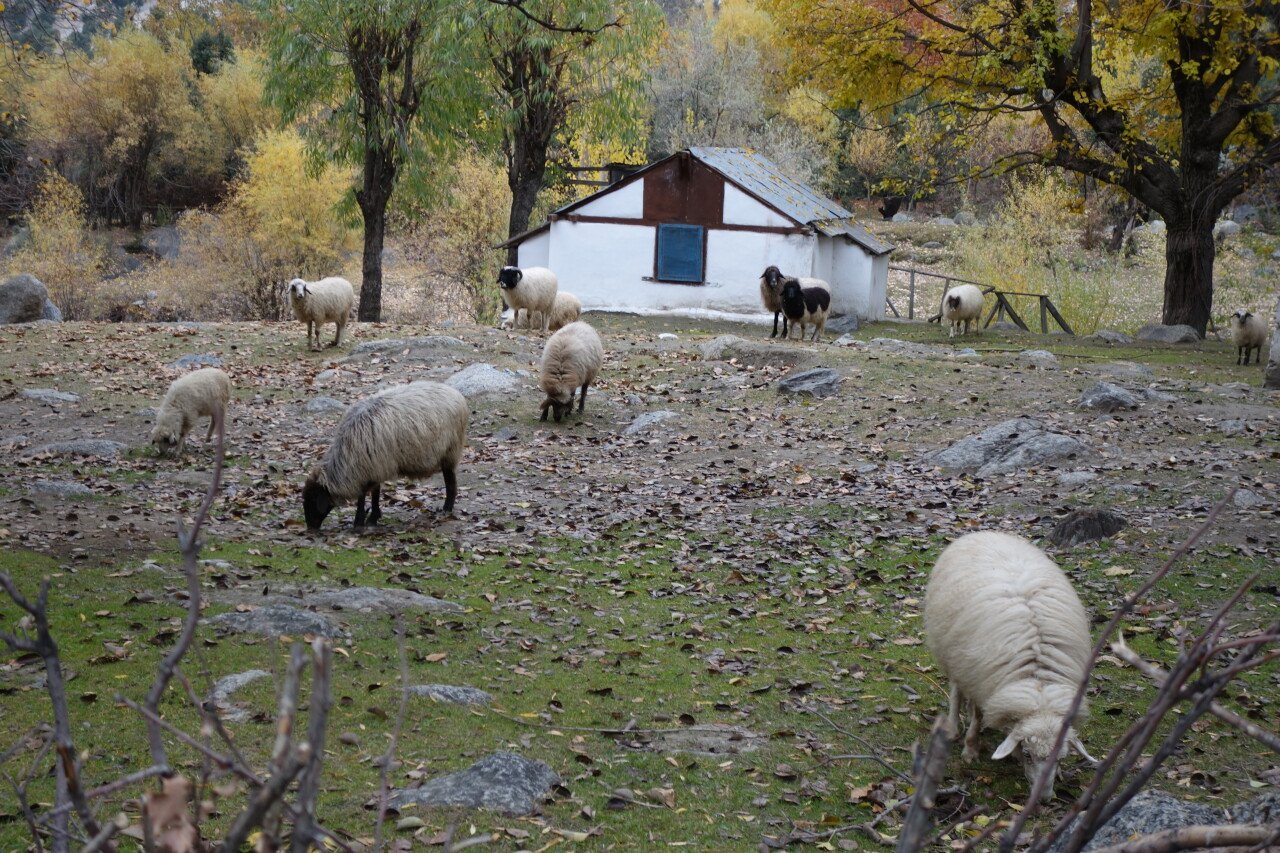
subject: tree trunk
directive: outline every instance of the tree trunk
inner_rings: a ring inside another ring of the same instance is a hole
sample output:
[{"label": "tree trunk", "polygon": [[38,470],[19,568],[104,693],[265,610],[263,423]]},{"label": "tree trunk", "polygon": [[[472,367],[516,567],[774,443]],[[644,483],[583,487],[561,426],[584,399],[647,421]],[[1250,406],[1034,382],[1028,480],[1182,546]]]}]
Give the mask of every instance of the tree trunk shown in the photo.
[{"label": "tree trunk", "polygon": [[357,319],[362,322],[381,322],[382,270],[382,256],[386,226],[386,209],[394,187],[396,165],[387,148],[376,143],[366,143],[364,163],[363,186],[356,194],[364,222],[364,244],[362,260],[362,280]]},{"label": "tree trunk", "polygon": [[1211,315],[1213,292],[1213,270],[1215,251],[1213,232],[1213,217],[1190,217],[1176,221],[1167,221],[1166,252],[1166,270],[1162,322],[1167,325],[1184,324],[1193,327],[1203,338]]},{"label": "tree trunk", "polygon": [[[513,237],[528,230],[531,215],[539,192],[542,188],[544,176],[540,170],[536,175],[532,174],[513,174],[509,176],[509,183],[512,189],[512,203],[509,220],[509,237]],[[513,244],[507,248],[507,265],[518,265],[518,246]]]}]

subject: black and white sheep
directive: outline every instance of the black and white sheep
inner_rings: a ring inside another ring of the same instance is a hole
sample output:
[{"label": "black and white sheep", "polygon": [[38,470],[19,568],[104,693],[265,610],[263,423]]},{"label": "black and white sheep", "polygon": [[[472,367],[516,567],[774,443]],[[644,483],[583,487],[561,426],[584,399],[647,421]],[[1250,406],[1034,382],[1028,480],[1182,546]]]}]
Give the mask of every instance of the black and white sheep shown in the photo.
[{"label": "black and white sheep", "polygon": [[526,312],[526,326],[532,330],[532,320],[534,313],[542,313],[542,330],[544,334],[548,332],[558,288],[557,278],[551,270],[544,267],[530,267],[523,269],[508,265],[499,272],[498,281],[504,298],[513,311],[513,328],[519,328],[519,316],[522,309]]},{"label": "black and white sheep", "polygon": [[1261,349],[1267,339],[1267,327],[1264,321],[1247,310],[1238,310],[1231,316],[1231,340],[1237,351],[1237,364],[1249,365],[1251,351],[1256,350],[1255,364],[1261,361]]},{"label": "black and white sheep", "polygon": [[187,373],[172,382],[160,404],[151,436],[151,442],[161,454],[171,451],[182,453],[187,435],[200,417],[210,417],[206,441],[212,438],[217,417],[224,418],[231,397],[232,385],[227,374],[218,368],[208,367]]},{"label": "black and white sheep", "polygon": [[[793,330],[798,323],[801,331],[800,339],[804,341],[806,334],[806,327],[810,325],[814,327],[813,341],[817,341],[822,333],[830,310],[831,298],[829,291],[821,287],[802,287],[802,279],[786,278],[782,287],[781,302],[784,316],[789,322]],[[784,326],[784,337],[788,337],[788,329]]]},{"label": "black and white sheep", "polygon": [[[782,315],[782,337],[787,338],[789,328],[788,320],[783,310],[781,299],[782,288],[787,277],[775,266],[771,265],[764,270],[759,282],[761,298],[766,311],[773,313],[773,328],[770,338],[778,337],[778,318]],[[826,281],[817,278],[797,277],[802,288],[820,288],[830,292],[830,286]]]},{"label": "black and white sheep", "polygon": [[944,296],[941,317],[950,324],[950,337],[954,337],[963,324],[963,333],[968,333],[970,321],[974,323],[974,331],[978,333],[984,298],[982,291],[976,285],[964,284],[948,290]]},{"label": "black and white sheep", "polygon": [[[340,503],[357,500],[355,527],[376,524],[381,517],[380,500],[381,483],[403,478],[417,480],[442,472],[447,492],[443,512],[452,513],[457,494],[456,470],[465,442],[469,408],[463,395],[451,387],[436,382],[420,381],[385,389],[348,407],[339,424],[333,440],[321,463],[313,469],[303,488],[304,514],[309,531],[317,531],[330,511]],[[366,518],[365,494],[372,494],[371,510]]]},{"label": "black and white sheep", "polygon": [[580,388],[579,413],[584,410],[588,387],[596,380],[603,362],[604,352],[601,340],[594,328],[584,321],[577,321],[566,326],[551,336],[545,347],[540,367],[540,386],[547,396],[541,407],[541,420],[546,421],[550,409],[557,423],[572,410],[575,392]]},{"label": "black and white sheep", "polygon": [[355,295],[351,283],[340,277],[328,277],[315,282],[308,282],[300,278],[293,279],[289,285],[288,298],[296,319],[307,324],[308,346],[313,350],[320,350],[321,325],[332,321],[336,326],[336,338],[330,346],[340,345],[344,329],[355,305]]},{"label": "black and white sheep", "polygon": [[[950,681],[949,725],[952,735],[958,731],[959,704],[966,700],[971,718],[962,756],[967,762],[976,758],[978,734],[982,725],[1009,732],[991,757],[1000,760],[1020,748],[1026,777],[1032,785],[1046,764],[1053,767],[1042,799],[1051,799],[1058,754],[1051,753],[1089,661],[1091,646],[1088,617],[1067,576],[1039,548],[1019,537],[997,531],[967,534],[950,544],[939,557],[926,587],[924,623],[928,647]],[[1073,747],[1088,758],[1076,731],[1088,714],[1083,702],[1068,728],[1064,747]]]}]

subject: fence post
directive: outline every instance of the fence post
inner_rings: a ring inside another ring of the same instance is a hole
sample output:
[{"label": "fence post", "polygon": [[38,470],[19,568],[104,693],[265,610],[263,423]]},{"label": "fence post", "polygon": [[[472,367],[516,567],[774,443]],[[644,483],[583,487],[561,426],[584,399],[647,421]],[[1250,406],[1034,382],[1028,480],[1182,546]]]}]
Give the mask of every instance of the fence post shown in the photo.
[{"label": "fence post", "polygon": [[1046,304],[1048,297],[1044,295],[1039,296],[1040,310],[1040,317],[1042,329],[1042,334],[1047,334],[1047,309]]},{"label": "fence post", "polygon": [[909,292],[908,315],[908,319],[914,319],[915,285],[915,278],[916,274],[914,270],[911,270],[909,276]]}]

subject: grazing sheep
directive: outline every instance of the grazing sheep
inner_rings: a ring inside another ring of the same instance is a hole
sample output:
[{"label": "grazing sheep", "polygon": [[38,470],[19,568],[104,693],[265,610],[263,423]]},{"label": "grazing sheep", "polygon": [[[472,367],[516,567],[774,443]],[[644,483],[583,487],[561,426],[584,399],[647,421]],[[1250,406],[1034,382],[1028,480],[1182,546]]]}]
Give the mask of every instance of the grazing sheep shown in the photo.
[{"label": "grazing sheep", "polygon": [[[1020,537],[998,532],[982,532],[965,535],[948,546],[939,557],[926,588],[924,624],[929,649],[951,682],[948,724],[953,736],[958,730],[959,704],[966,700],[971,718],[962,753],[965,761],[976,759],[978,734],[983,725],[1009,732],[991,757],[998,760],[1020,748],[1027,779],[1032,785],[1046,763],[1054,767],[1042,799],[1050,800],[1058,757],[1051,751],[1089,661],[1091,650],[1089,623],[1084,609],[1065,574],[1039,549]],[[1087,706],[1082,703],[1064,743],[1089,758],[1075,730],[1087,717]]]},{"label": "grazing sheep", "polygon": [[[782,308],[781,293],[784,282],[788,277],[783,275],[777,266],[768,266],[763,273],[759,283],[761,298],[766,311],[773,312],[773,329],[770,338],[778,337],[778,317],[782,315],[782,337],[787,338],[789,329],[788,320]],[[826,281],[816,278],[799,277],[798,280],[802,288],[820,288],[830,292],[830,286]]]},{"label": "grazing sheep", "polygon": [[553,304],[549,329],[552,333],[557,331],[580,318],[582,311],[582,302],[570,292],[560,291],[556,295]]},{"label": "grazing sheep", "polygon": [[524,269],[512,266],[502,268],[498,276],[498,282],[507,303],[513,310],[513,328],[519,328],[519,319],[521,308],[526,311],[526,326],[532,330],[532,317],[535,312],[542,313],[542,330],[545,335],[548,331],[558,287],[556,275],[549,269],[542,267],[531,267]]},{"label": "grazing sheep", "polygon": [[[805,339],[807,325],[814,325],[813,341],[817,341],[822,333],[829,313],[831,298],[829,291],[820,287],[802,287],[800,279],[789,278],[784,281],[781,293],[781,302],[784,315],[789,321],[792,329],[798,323],[801,330],[801,340]],[[784,337],[788,337],[788,330],[784,327]]]},{"label": "grazing sheep", "polygon": [[976,285],[964,284],[948,290],[945,294],[941,317],[950,324],[950,337],[954,337],[963,323],[963,334],[969,331],[969,323],[973,321],[975,333],[979,331],[979,322],[983,307],[984,297],[982,292]]},{"label": "grazing sheep", "polygon": [[[445,513],[452,513],[457,493],[456,468],[464,446],[469,413],[467,401],[456,389],[435,382],[422,381],[388,388],[350,406],[342,417],[333,440],[321,463],[313,469],[303,488],[303,507],[308,529],[315,532],[336,504],[357,499],[355,527],[376,524],[381,516],[380,495],[381,483],[402,478],[417,480],[442,472],[446,488]],[[365,493],[372,493],[371,510],[366,518]]]},{"label": "grazing sheep", "polygon": [[1247,310],[1238,310],[1231,316],[1231,339],[1233,344],[1237,349],[1237,364],[1249,365],[1251,350],[1257,350],[1255,363],[1260,363],[1260,351],[1267,338],[1267,329],[1264,321]]},{"label": "grazing sheep", "polygon": [[575,392],[581,389],[578,411],[583,412],[588,387],[597,377],[603,362],[604,353],[601,341],[595,329],[584,321],[577,321],[566,326],[548,339],[541,362],[540,384],[547,396],[541,407],[541,421],[547,421],[548,408],[552,410],[557,423],[572,409]]},{"label": "grazing sheep", "polygon": [[151,434],[151,442],[161,454],[171,451],[182,453],[187,435],[200,417],[210,417],[206,441],[212,438],[215,424],[215,414],[224,417],[231,395],[232,385],[226,373],[217,368],[207,367],[190,372],[173,381],[166,392],[157,413],[155,426]]},{"label": "grazing sheep", "polygon": [[328,277],[315,282],[307,282],[299,277],[290,281],[288,297],[296,319],[307,324],[308,346],[313,350],[320,350],[321,325],[333,321],[336,325],[336,338],[330,346],[340,345],[344,328],[355,305],[354,291],[349,281],[339,277]]}]

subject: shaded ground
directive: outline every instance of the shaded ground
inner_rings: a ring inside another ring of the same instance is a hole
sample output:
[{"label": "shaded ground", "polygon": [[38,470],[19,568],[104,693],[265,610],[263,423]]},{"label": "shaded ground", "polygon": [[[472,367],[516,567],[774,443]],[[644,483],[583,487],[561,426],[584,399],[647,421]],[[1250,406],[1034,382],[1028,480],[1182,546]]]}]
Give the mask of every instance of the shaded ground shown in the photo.
[{"label": "shaded ground", "polygon": [[[175,517],[196,507],[211,465],[200,427],[181,462],[151,456],[149,413],[174,375],[162,366],[185,354],[217,354],[236,383],[225,488],[207,537],[209,615],[305,589],[374,586],[409,590],[464,605],[465,613],[413,612],[403,617],[413,681],[479,687],[495,696],[491,710],[414,700],[400,750],[399,786],[461,769],[495,749],[513,749],[552,765],[565,787],[541,816],[520,820],[468,812],[462,820],[518,849],[555,829],[597,832],[583,849],[648,849],[681,841],[696,849],[753,849],[762,839],[865,821],[896,793],[877,764],[832,757],[863,752],[852,733],[878,743],[901,768],[946,696],[920,638],[919,608],[929,564],[945,541],[968,529],[1001,528],[1039,539],[1072,508],[1112,507],[1130,523],[1115,539],[1055,554],[1099,620],[1235,485],[1249,493],[1125,631],[1139,651],[1167,663],[1177,638],[1253,570],[1265,576],[1240,609],[1236,634],[1276,618],[1280,523],[1280,398],[1260,389],[1261,369],[1236,366],[1227,344],[1119,347],[1064,338],[994,334],[950,342],[936,325],[880,323],[855,335],[861,342],[889,336],[942,348],[909,355],[884,345],[847,347],[766,341],[760,327],[671,319],[589,315],[607,341],[607,365],[583,417],[558,425],[537,422],[539,339],[485,328],[358,326],[352,342],[433,334],[460,340],[374,353],[307,352],[298,324],[59,326],[0,329],[0,566],[32,588],[42,573],[55,573],[56,616],[95,782],[134,768],[142,731],[108,700],[117,691],[139,696],[180,615],[172,534]],[[348,403],[387,383],[446,376],[477,362],[529,373],[520,391],[475,397],[456,517],[440,518],[441,481],[384,489],[384,526],[363,536],[350,531],[351,509],[335,511],[318,540],[303,533],[299,484],[326,446],[341,410],[307,413],[305,403],[323,395]],[[344,629],[329,771],[321,818],[360,839],[372,833],[367,805],[399,696],[392,617],[319,606]],[[1092,448],[1068,466],[980,479],[934,470],[919,457],[1006,419],[1027,415]],[[1217,723],[1206,723],[1160,783],[1183,794],[1234,803],[1274,777],[1273,760]],[[1084,740],[1098,753],[1146,706],[1152,690],[1129,671],[1108,663],[1100,670]],[[205,628],[196,666],[213,678],[253,668],[279,672],[279,644]],[[35,664],[17,659],[0,665],[0,747],[5,747],[42,714]],[[985,760],[967,769],[956,758],[948,772],[969,791],[956,810],[981,802],[998,814],[1023,795],[1020,769]],[[269,745],[272,679],[255,680],[236,698],[254,712],[233,728],[252,755]],[[822,365],[844,376],[840,395],[820,400],[779,397],[774,385],[792,369]],[[1157,392],[1136,410],[1104,414],[1075,407],[1082,391],[1102,380]],[[119,459],[26,456],[34,446],[84,437],[124,441],[131,449]],[[1280,696],[1276,667],[1248,678],[1233,701],[1240,713],[1263,715],[1262,701]],[[722,333],[766,344],[730,361],[704,359],[701,346]],[[82,394],[82,402],[48,405],[16,394],[32,387]],[[0,838],[9,849],[23,830],[0,794]],[[624,437],[635,417],[660,409],[677,415]],[[421,839],[435,836],[453,816],[422,811]],[[1070,760],[1059,793],[1077,793],[1085,766]],[[48,483],[81,483],[91,495],[54,496]],[[612,795],[617,788],[653,793],[645,807]],[[1025,349],[1050,350],[1057,360],[1026,358]],[[175,694],[173,718],[191,717]]]}]

